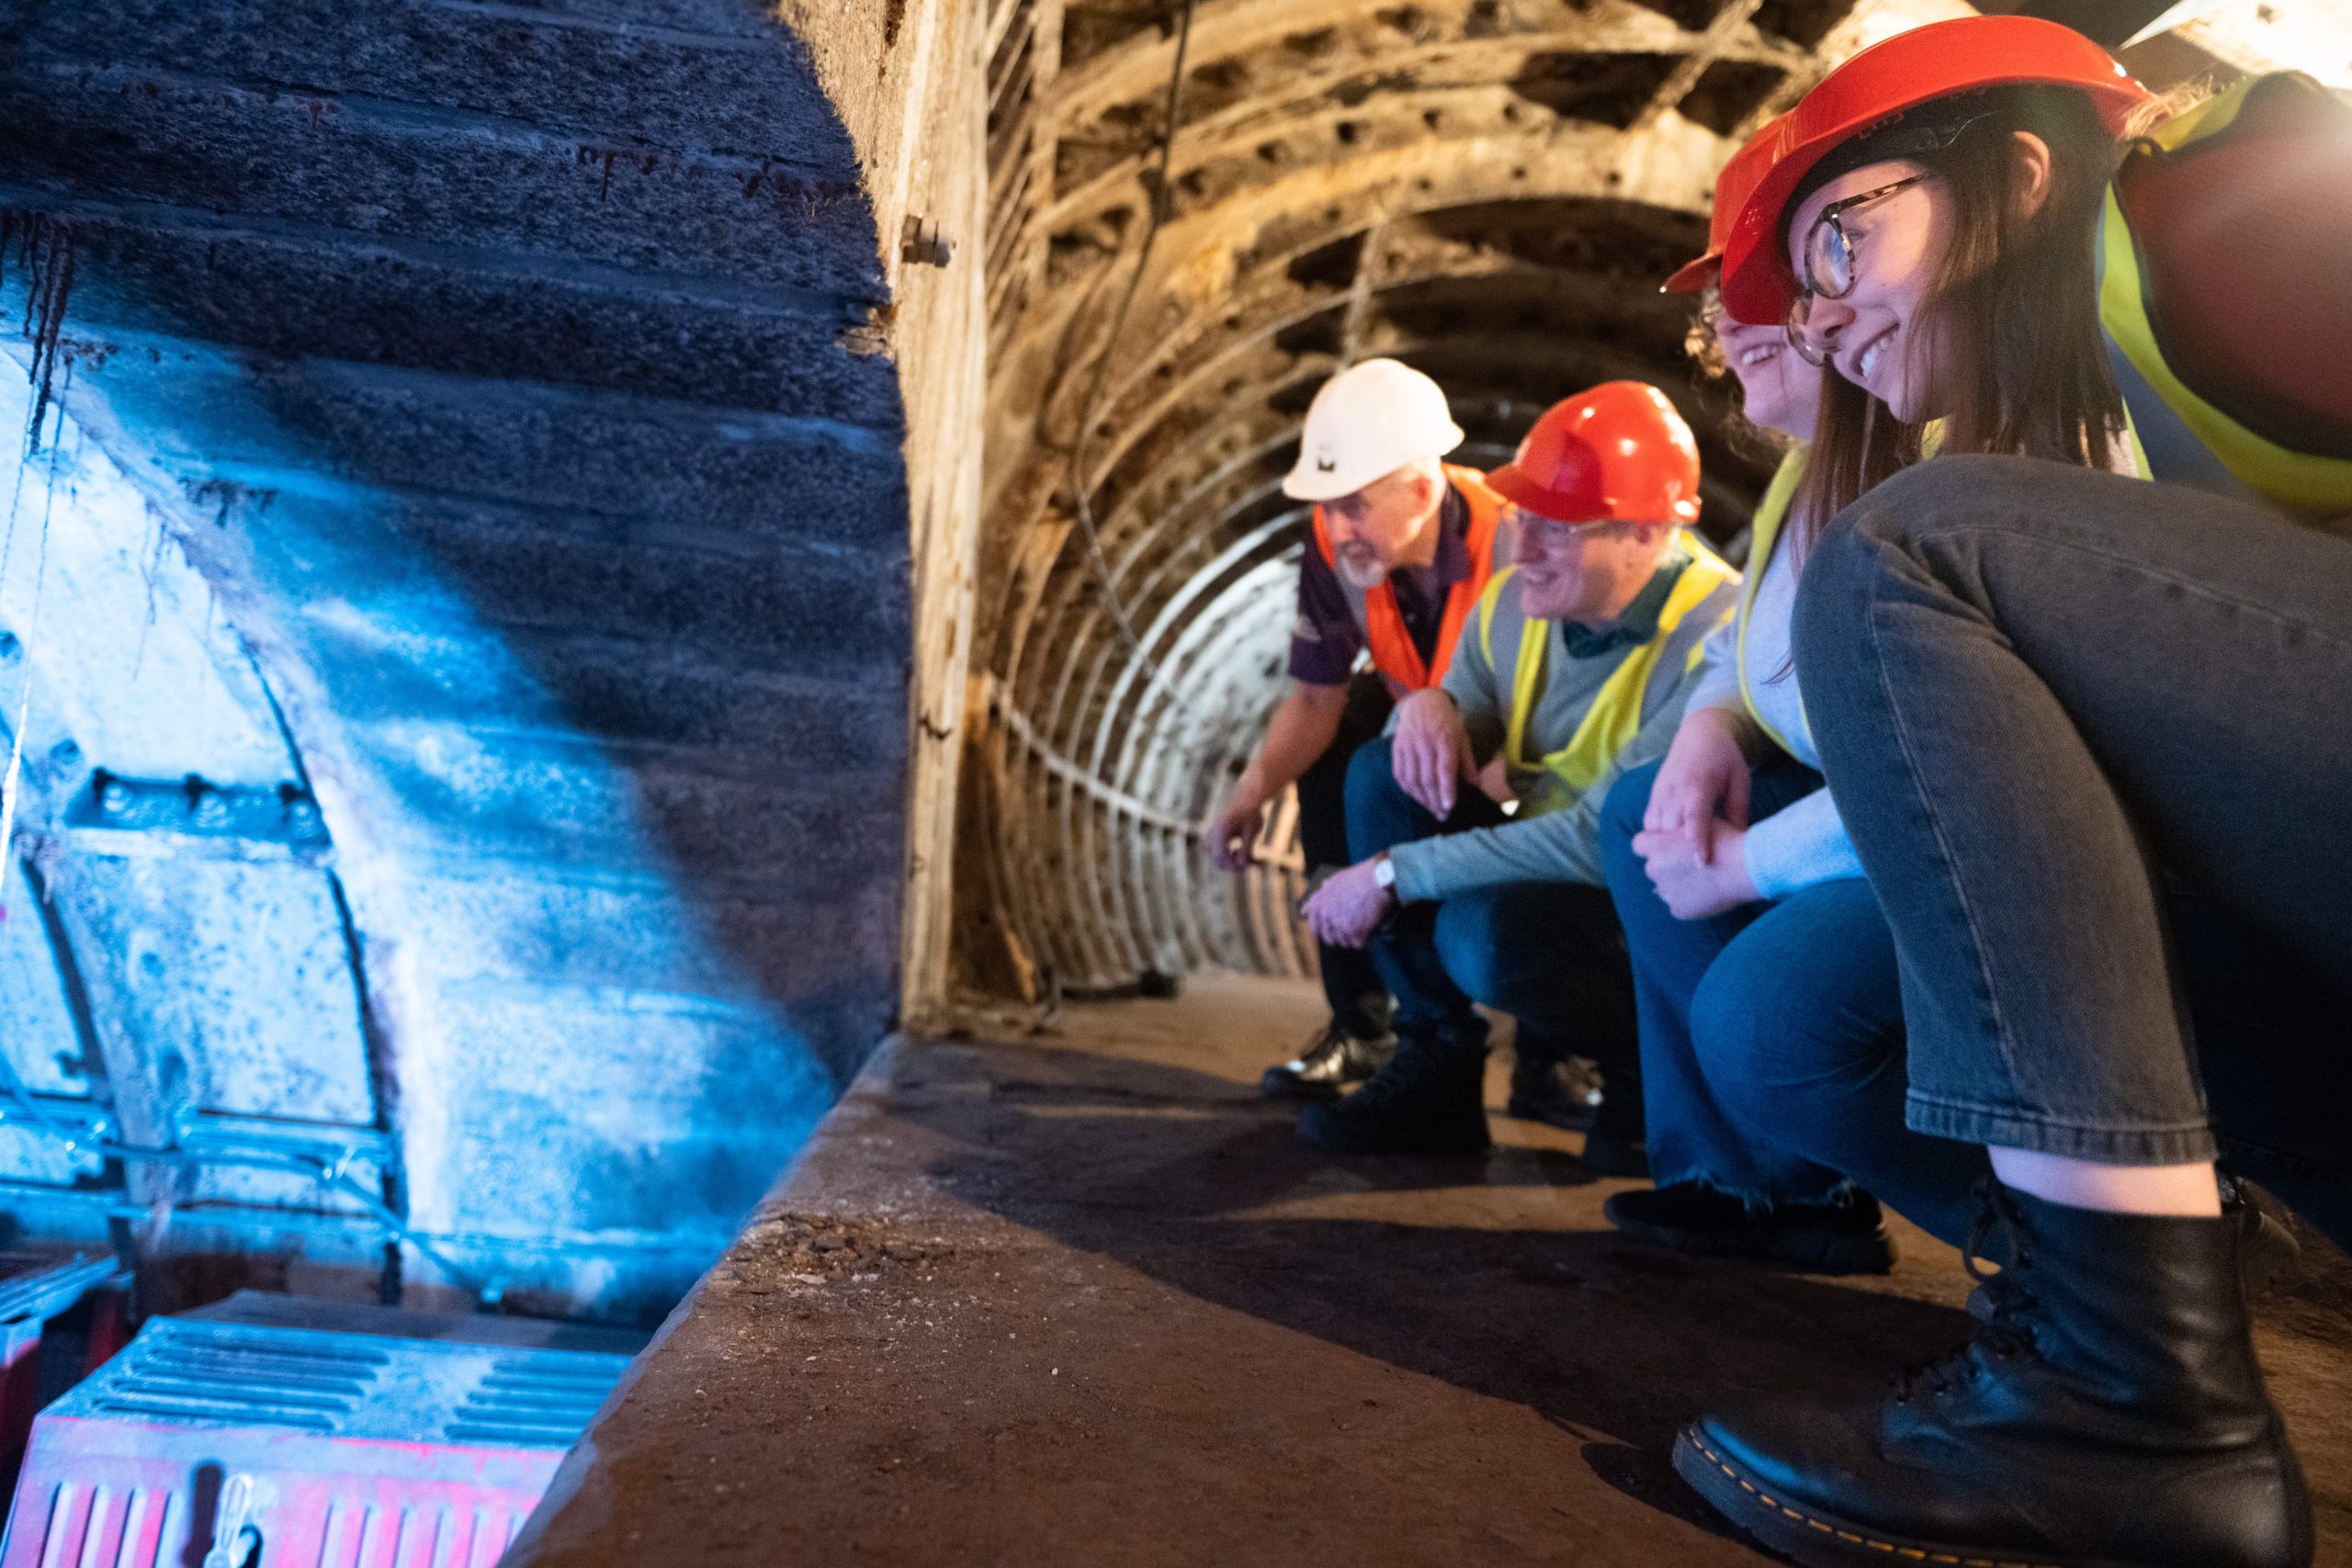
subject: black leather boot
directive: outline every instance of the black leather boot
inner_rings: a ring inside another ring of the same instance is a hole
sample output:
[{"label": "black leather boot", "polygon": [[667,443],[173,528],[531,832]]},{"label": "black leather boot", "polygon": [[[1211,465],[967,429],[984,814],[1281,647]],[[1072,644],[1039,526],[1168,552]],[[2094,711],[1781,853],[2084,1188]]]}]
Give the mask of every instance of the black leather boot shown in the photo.
[{"label": "black leather boot", "polygon": [[1541,1122],[1564,1130],[1585,1132],[1592,1128],[1602,1094],[1599,1073],[1589,1064],[1576,1057],[1554,1058],[1532,1055],[1521,1051],[1514,1059],[1506,1113],[1516,1119]]},{"label": "black leather boot", "polygon": [[1352,1032],[1336,1017],[1297,1056],[1265,1070],[1261,1078],[1261,1092],[1266,1099],[1306,1100],[1336,1099],[1350,1087],[1371,1078],[1391,1057],[1396,1042],[1387,1033],[1366,1039]]},{"label": "black leather boot", "polygon": [[1645,1098],[1637,1065],[1630,1060],[1604,1065],[1603,1097],[1586,1141],[1581,1161],[1595,1176],[1647,1179],[1651,1173],[1646,1151]]},{"label": "black leather boot", "polygon": [[1752,1258],[1821,1273],[1889,1273],[1897,1254],[1878,1201],[1867,1192],[1850,1189],[1823,1202],[1774,1204],[1752,1209],[1742,1200],[1695,1181],[1615,1193],[1603,1203],[1604,1218],[1629,1236],[1687,1252]]},{"label": "black leather boot", "polygon": [[[2223,1219],[2229,1224],[2235,1245],[2241,1282],[2250,1302],[2264,1294],[2280,1273],[2292,1267],[2301,1257],[2301,1245],[2287,1226],[2268,1214],[2249,1190],[2249,1183],[2219,1172]],[[1966,1310],[1980,1322],[1991,1318],[1996,1300],[1997,1279],[1975,1286],[1966,1299]]]},{"label": "black leather boot", "polygon": [[1962,1350],[1908,1374],[1876,1405],[1839,1410],[1790,1399],[1758,1399],[1706,1416],[1684,1430],[1673,1455],[1678,1471],[1732,1520],[1811,1568],[1905,1561],[2032,1568],[2304,1568],[2314,1550],[2303,1480],[2254,1357],[2231,1225],[2223,1220],[2120,1215],[2076,1209],[1996,1187],[1989,1196],[1993,1218],[2010,1231],[1989,1321]]},{"label": "black leather boot", "polygon": [[1298,1131],[1306,1142],[1330,1152],[1349,1154],[1464,1155],[1482,1153],[1491,1145],[1484,1105],[1486,1040],[1484,1021],[1447,1029],[1400,1028],[1397,1049],[1390,1063],[1350,1096],[1331,1103],[1309,1105],[1299,1115]]}]

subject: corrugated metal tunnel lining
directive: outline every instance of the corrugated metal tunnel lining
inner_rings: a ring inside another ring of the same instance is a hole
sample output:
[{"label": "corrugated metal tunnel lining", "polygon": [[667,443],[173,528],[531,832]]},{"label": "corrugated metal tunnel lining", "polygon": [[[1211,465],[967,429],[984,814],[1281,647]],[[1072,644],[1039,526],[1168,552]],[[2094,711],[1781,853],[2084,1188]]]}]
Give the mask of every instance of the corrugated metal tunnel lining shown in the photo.
[{"label": "corrugated metal tunnel lining", "polygon": [[[1202,5],[1191,18],[1163,225],[1138,277],[1183,10],[1170,3],[1058,6],[1019,0],[1002,8],[992,63],[989,480],[982,545],[974,726],[959,876],[970,977],[988,987],[1102,988],[1208,964],[1281,974],[1306,973],[1313,957],[1290,909],[1302,890],[1292,822],[1280,813],[1249,875],[1215,874],[1198,855],[1192,832],[1250,755],[1284,684],[1283,657],[1306,514],[1278,492],[1306,405],[1323,378],[1357,358],[1389,354],[1429,370],[1451,393],[1476,465],[1498,461],[1543,406],[1591,381],[1630,376],[1666,387],[1701,433],[1709,479],[1706,528],[1720,539],[1738,532],[1763,477],[1762,453],[1726,438],[1727,398],[1698,381],[1681,352],[1690,304],[1657,293],[1666,272],[1702,246],[1713,175],[1738,141],[1802,92],[1829,60],[1927,13],[1881,1],[1473,0],[1434,5]],[[1100,539],[1096,568],[1074,502],[1082,483]],[[1100,403],[1085,406],[1095,363],[1110,355]],[[1131,277],[1136,301],[1116,343],[1108,341]]]}]

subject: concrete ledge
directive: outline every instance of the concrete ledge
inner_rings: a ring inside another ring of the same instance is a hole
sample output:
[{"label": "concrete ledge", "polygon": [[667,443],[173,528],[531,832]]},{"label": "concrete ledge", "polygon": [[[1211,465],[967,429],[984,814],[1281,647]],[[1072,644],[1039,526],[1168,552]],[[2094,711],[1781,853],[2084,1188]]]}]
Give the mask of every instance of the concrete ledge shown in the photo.
[{"label": "concrete ledge", "polygon": [[[1668,1257],[1620,1241],[1598,1216],[1606,1193],[1572,1158],[1576,1136],[1496,1119],[1501,1146],[1482,1161],[1333,1163],[1297,1146],[1285,1111],[1256,1098],[1255,1074],[1307,1031],[1318,999],[1306,987],[1221,979],[1193,984],[1185,999],[1072,1009],[1056,1033],[985,1043],[904,1041],[878,1054],[741,1237],[664,1326],[560,1473],[507,1568],[665,1563],[1377,1564],[1553,1562],[1592,1568],[1706,1568],[1771,1561],[1725,1532],[1665,1463],[1675,1426],[1714,1394],[1737,1387],[1872,1388],[1897,1364],[1957,1342],[1966,1279],[1951,1251],[1905,1228],[1905,1258],[1889,1280],[1834,1280]],[[2344,1335],[2294,1299],[2267,1316],[2262,1346],[2312,1476],[2325,1562],[2345,1562],[2352,1371]]]}]

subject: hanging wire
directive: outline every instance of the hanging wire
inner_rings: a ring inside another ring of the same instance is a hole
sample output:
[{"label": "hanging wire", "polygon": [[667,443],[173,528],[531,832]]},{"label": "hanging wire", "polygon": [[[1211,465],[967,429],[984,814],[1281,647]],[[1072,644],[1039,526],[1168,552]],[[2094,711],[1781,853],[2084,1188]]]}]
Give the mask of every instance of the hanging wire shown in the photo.
[{"label": "hanging wire", "polygon": [[[21,786],[21,771],[36,672],[34,654],[40,634],[54,500],[59,482],[58,450],[62,441],[64,415],[62,406],[58,408],[57,428],[50,439],[50,458],[35,569],[31,607],[24,635],[18,639],[19,656],[24,664],[22,690],[14,720],[5,773],[0,774],[0,919],[6,919],[8,874],[14,860],[15,827]],[[28,465],[40,434],[37,427],[28,436],[25,462]],[[0,549],[0,586],[5,586],[6,551]]]},{"label": "hanging wire", "polygon": [[[104,1114],[90,1123],[45,1108],[24,1082],[5,1052],[0,1052],[0,1123],[51,1138],[67,1153],[166,1168],[188,1176],[223,1166],[302,1176],[358,1203],[382,1231],[434,1264],[447,1279],[487,1306],[496,1306],[503,1296],[503,1280],[474,1277],[416,1229],[348,1170],[356,1150],[296,1146],[279,1149],[237,1148],[192,1149],[175,1145],[141,1145],[118,1137],[112,1117]],[[155,1206],[161,1220],[167,1220],[175,1204],[167,1198]]]},{"label": "hanging wire", "polygon": [[[33,347],[28,373],[34,392],[11,491],[6,538],[0,541],[0,589],[5,587],[13,549],[17,510],[26,477],[40,450],[42,427],[50,409],[57,406],[56,430],[49,441],[50,460],[29,623],[17,641],[25,673],[4,773],[0,772],[0,919],[6,919],[7,874],[14,859],[14,832],[35,670],[34,657],[45,583],[50,528],[58,481],[58,462],[64,424],[63,408],[53,401],[52,385],[62,353],[63,327],[74,276],[74,247],[71,228],[40,217],[0,211],[0,267],[4,267],[8,243],[14,238],[28,278],[23,333]],[[65,361],[69,389],[72,362]]]},{"label": "hanging wire", "polygon": [[1184,0],[1178,17],[1174,55],[1167,89],[1163,124],[1150,197],[1147,224],[1133,268],[1123,291],[1080,409],[1070,468],[1077,519],[1105,606],[1131,653],[1140,661],[1148,679],[1158,679],[1158,669],[1145,649],[1121,598],[1102,544],[1091,504],[1086,461],[1087,446],[1107,382],[1112,359],[1145,275],[1171,200],[1170,169],[1196,0]]}]

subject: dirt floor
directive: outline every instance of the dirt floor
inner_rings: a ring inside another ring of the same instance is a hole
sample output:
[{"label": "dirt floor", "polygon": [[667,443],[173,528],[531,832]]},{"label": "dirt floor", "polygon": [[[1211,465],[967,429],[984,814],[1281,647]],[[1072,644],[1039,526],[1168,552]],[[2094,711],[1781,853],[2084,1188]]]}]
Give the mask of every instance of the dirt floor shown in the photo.
[{"label": "dirt floor", "polygon": [[[1667,1466],[1671,1434],[1712,1393],[1740,1387],[1861,1387],[1963,1337],[1965,1279],[1954,1252],[1907,1228],[1890,1280],[1826,1280],[1664,1255],[1616,1238],[1599,1213],[1611,1184],[1581,1170],[1577,1136],[1496,1117],[1498,1147],[1483,1161],[1328,1161],[1295,1143],[1286,1111],[1259,1100],[1255,1077],[1315,1027],[1319,998],[1304,985],[1196,979],[1182,999],[1072,1007],[1035,1034],[1009,1022],[999,1039],[905,1043],[868,1072],[753,1225],[675,1316],[560,1476],[509,1568],[636,1564],[1414,1564],[1510,1562],[1687,1568],[1773,1561],[1723,1528]],[[2342,1257],[2307,1250],[2305,1264],[2261,1304],[2263,1355],[2311,1475],[2325,1564],[2352,1564],[2352,1318]]]}]

